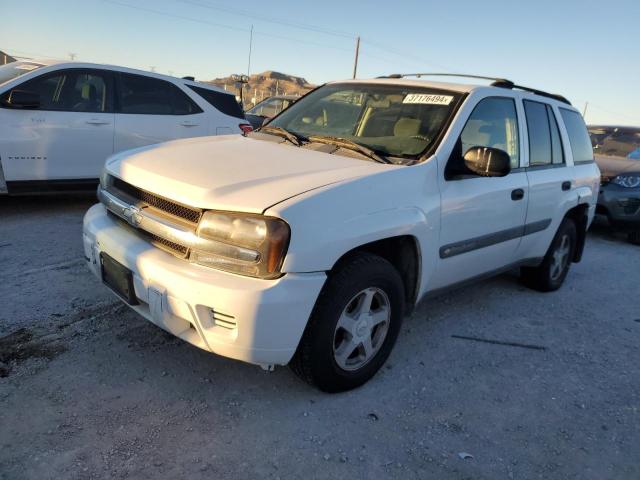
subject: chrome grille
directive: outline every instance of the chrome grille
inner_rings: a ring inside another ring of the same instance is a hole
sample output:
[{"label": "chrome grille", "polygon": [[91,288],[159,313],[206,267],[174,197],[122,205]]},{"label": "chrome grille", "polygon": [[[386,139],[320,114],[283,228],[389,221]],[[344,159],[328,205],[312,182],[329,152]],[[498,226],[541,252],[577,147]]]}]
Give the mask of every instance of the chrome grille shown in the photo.
[{"label": "chrome grille", "polygon": [[163,238],[156,235],[150,233],[144,232],[150,239],[152,244],[177,256],[186,257],[188,250],[188,248],[182,245],[175,243]]},{"label": "chrome grille", "polygon": [[153,207],[166,213],[182,219],[194,224],[198,223],[202,215],[202,210],[186,206],[149,192],[134,186],[116,177],[110,176],[107,185],[107,191],[122,199],[122,194],[138,202]]}]

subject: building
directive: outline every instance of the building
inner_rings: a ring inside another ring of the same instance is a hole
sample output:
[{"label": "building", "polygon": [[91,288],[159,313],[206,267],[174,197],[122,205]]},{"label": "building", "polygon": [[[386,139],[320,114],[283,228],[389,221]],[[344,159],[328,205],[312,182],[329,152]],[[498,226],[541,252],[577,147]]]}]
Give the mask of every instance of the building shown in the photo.
[{"label": "building", "polygon": [[0,65],[4,65],[8,63],[14,62],[17,60],[2,51],[0,51]]}]

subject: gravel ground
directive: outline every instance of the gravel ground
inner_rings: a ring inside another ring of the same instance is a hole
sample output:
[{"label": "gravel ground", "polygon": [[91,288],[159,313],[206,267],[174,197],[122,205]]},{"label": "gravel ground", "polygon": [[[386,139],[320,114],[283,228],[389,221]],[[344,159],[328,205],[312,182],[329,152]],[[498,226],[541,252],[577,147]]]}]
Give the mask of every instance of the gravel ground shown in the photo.
[{"label": "gravel ground", "polygon": [[[589,237],[583,262],[574,266],[560,292],[542,294],[524,289],[511,273],[424,303],[406,321],[397,344],[386,366],[372,381],[358,390],[338,395],[321,394],[302,383],[285,367],[272,373],[207,353],[174,338],[122,307],[83,266],[80,234],[82,215],[92,202],[92,198],[0,199],[0,479],[178,478],[291,479],[303,478],[500,479],[640,479],[640,249],[597,226]],[[534,348],[473,341],[454,336],[474,337],[528,345]]]}]

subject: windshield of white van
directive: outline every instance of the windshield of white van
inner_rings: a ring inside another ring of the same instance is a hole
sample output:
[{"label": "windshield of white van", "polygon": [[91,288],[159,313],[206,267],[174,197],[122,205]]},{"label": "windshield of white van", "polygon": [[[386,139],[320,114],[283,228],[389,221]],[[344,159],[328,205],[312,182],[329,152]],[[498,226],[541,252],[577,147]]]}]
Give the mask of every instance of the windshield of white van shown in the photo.
[{"label": "windshield of white van", "polygon": [[27,62],[19,61],[0,66],[0,85],[13,79],[30,72],[43,66],[42,64]]},{"label": "windshield of white van", "polygon": [[324,86],[304,97],[271,121],[267,126],[281,128],[301,138],[313,141],[314,136],[326,141],[332,138],[354,142],[380,155],[416,159],[435,143],[461,97],[459,93],[414,86],[345,83]]}]

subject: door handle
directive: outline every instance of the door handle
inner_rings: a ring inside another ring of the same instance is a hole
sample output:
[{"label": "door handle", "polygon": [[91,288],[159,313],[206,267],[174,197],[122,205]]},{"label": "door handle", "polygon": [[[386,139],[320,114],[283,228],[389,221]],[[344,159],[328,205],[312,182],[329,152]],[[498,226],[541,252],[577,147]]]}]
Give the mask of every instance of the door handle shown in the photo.
[{"label": "door handle", "polygon": [[564,181],[561,186],[561,187],[563,191],[567,191],[571,189],[571,181]]},{"label": "door handle", "polygon": [[180,123],[181,126],[190,127],[198,126],[198,123],[196,123],[189,121],[184,121]]},{"label": "door handle", "polygon": [[90,119],[86,121],[87,124],[96,125],[103,125],[110,124],[110,121],[98,119]]},{"label": "door handle", "polygon": [[523,189],[518,188],[518,189],[513,190],[511,193],[511,199],[515,201],[517,201],[523,199],[525,193]]}]

